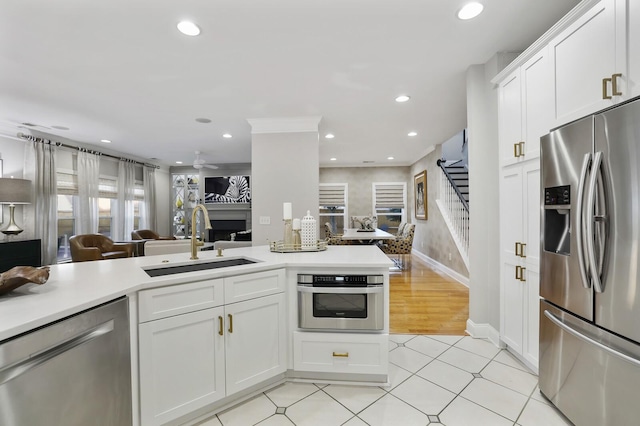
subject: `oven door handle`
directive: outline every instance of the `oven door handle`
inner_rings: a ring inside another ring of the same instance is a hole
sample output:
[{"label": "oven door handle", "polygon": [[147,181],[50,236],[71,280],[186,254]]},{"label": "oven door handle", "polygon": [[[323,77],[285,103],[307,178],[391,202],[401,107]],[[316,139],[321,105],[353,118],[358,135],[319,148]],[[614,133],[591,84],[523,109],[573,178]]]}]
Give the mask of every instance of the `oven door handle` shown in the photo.
[{"label": "oven door handle", "polygon": [[298,286],[297,288],[299,293],[311,293],[334,294],[374,294],[383,293],[384,289],[383,286],[361,287],[316,287]]}]

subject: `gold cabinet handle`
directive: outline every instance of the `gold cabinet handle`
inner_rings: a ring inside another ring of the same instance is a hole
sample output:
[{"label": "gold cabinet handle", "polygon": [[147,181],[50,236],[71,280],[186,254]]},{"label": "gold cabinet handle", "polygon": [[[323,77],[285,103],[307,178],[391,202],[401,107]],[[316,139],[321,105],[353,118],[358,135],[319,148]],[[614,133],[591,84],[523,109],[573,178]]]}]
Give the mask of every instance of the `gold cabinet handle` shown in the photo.
[{"label": "gold cabinet handle", "polygon": [[520,257],[525,258],[526,258],[525,250],[526,246],[526,243],[520,243],[521,247],[520,253]]},{"label": "gold cabinet handle", "polygon": [[524,147],[525,143],[526,142],[522,141],[518,143],[518,144],[520,148],[520,156],[525,156],[525,152]]},{"label": "gold cabinet handle", "polygon": [[349,356],[349,353],[347,352],[333,352],[333,357],[338,357],[345,358]]},{"label": "gold cabinet handle", "polygon": [[223,328],[224,330],[223,320],[222,316],[218,316],[219,325],[219,329],[218,333],[221,337],[223,334]]},{"label": "gold cabinet handle", "polygon": [[623,92],[619,92],[617,82],[618,82],[618,78],[622,77],[622,73],[616,73],[611,76],[612,85],[612,95],[615,96],[621,96]]},{"label": "gold cabinet handle", "polygon": [[519,148],[519,144],[517,143],[515,143],[514,146],[514,157],[519,157],[519,153],[518,152]]},{"label": "gold cabinet handle", "polygon": [[522,282],[526,282],[526,277],[524,272],[526,271],[526,267],[521,267],[520,270],[520,275],[519,280]]},{"label": "gold cabinet handle", "polygon": [[612,98],[607,92],[607,84],[608,82],[612,82],[612,79],[610,78],[603,78],[602,81],[602,99],[612,99]]},{"label": "gold cabinet handle", "polygon": [[521,243],[517,242],[515,242],[515,255],[517,256],[521,256]]},{"label": "gold cabinet handle", "polygon": [[517,280],[521,280],[521,275],[520,277],[522,267],[520,266],[516,266],[515,269],[515,279]]},{"label": "gold cabinet handle", "polygon": [[233,318],[231,314],[228,314],[229,324],[229,330],[228,328],[229,333],[233,333]]}]

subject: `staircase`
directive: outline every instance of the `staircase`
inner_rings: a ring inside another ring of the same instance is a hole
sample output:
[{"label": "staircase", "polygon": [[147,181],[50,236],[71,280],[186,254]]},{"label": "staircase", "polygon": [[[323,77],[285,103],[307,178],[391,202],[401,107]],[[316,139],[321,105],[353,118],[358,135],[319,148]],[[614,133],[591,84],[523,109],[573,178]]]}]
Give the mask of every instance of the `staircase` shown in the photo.
[{"label": "staircase", "polygon": [[449,165],[450,166],[445,166],[445,170],[451,178],[451,181],[454,186],[458,188],[460,194],[467,204],[469,203],[469,186],[468,171],[465,166]]},{"label": "staircase", "polygon": [[437,165],[441,168],[441,172],[438,197],[436,201],[465,265],[469,268],[469,259],[468,255],[469,247],[469,186],[468,171],[466,167],[454,164],[446,165],[446,160],[437,160]]}]

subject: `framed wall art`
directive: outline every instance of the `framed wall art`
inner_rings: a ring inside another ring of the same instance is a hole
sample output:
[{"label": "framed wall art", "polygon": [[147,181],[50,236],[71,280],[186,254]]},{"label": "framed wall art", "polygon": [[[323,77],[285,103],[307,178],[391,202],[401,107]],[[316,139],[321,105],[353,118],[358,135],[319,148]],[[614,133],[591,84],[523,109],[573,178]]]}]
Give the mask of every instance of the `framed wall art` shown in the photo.
[{"label": "framed wall art", "polygon": [[414,194],[415,206],[414,210],[416,219],[420,219],[427,220],[427,174],[426,170],[424,170],[414,176]]},{"label": "framed wall art", "polygon": [[250,176],[238,176],[216,177],[207,176],[205,179],[204,198],[205,204],[215,204],[219,203],[234,204],[247,204],[251,202]]}]

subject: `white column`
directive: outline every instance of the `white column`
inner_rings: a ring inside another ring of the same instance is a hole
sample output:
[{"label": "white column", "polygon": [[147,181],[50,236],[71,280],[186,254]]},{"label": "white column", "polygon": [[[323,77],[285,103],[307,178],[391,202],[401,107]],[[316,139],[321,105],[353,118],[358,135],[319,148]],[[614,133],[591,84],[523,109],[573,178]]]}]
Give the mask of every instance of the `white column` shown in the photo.
[{"label": "white column", "polygon": [[[252,128],[252,164],[251,168],[252,202],[252,241],[254,246],[267,244],[271,241],[283,240],[283,202],[291,202],[293,218],[302,218],[308,209],[317,220],[319,204],[319,140],[318,127],[321,117],[291,117],[287,118],[271,118],[247,119]],[[268,218],[269,224],[261,223],[261,218]]]}]

